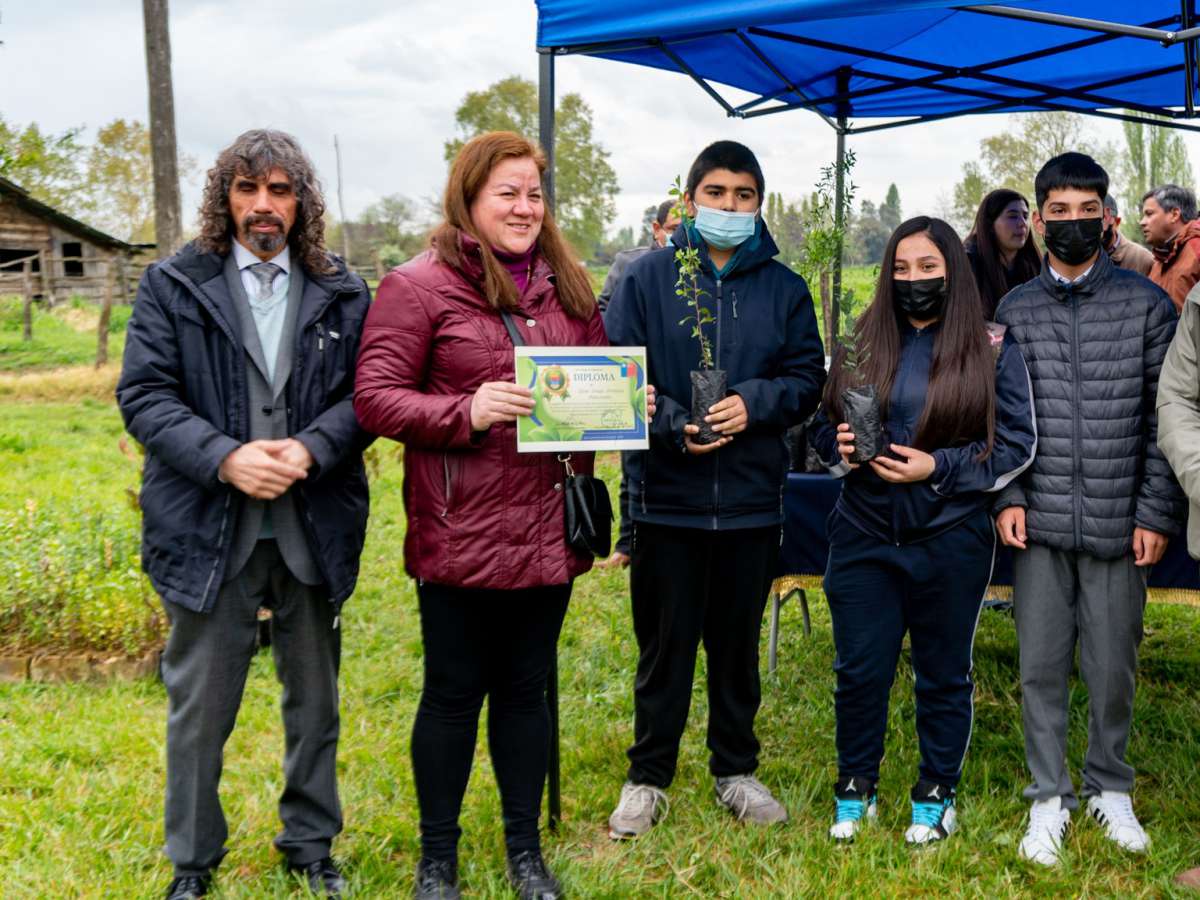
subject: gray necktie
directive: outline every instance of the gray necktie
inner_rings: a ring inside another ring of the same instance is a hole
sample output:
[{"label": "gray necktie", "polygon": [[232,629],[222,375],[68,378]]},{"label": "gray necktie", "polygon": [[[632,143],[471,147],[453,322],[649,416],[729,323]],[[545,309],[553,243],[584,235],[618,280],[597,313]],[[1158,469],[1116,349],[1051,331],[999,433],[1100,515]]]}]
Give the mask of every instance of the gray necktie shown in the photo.
[{"label": "gray necktie", "polygon": [[255,300],[262,301],[269,299],[273,293],[272,287],[275,276],[284,270],[276,264],[265,262],[261,262],[248,267],[258,283],[258,288]]}]

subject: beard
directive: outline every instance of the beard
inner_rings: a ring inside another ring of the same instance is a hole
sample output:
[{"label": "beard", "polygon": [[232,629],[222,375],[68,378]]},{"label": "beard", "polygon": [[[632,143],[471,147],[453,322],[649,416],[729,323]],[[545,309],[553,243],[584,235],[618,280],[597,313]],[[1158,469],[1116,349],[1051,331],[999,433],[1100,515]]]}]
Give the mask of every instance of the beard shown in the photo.
[{"label": "beard", "polygon": [[[240,229],[245,242],[249,248],[258,253],[275,253],[283,249],[287,239],[284,223],[280,217],[269,215],[250,214],[243,218]],[[278,232],[260,232],[252,230],[254,225],[272,224],[278,226]]]}]

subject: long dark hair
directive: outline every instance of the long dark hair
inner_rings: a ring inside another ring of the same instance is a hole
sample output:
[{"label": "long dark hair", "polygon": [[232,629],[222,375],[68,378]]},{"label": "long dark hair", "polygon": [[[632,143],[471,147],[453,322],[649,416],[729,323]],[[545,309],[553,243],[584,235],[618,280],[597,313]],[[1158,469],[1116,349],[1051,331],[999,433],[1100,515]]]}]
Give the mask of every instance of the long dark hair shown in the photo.
[{"label": "long dark hair", "polygon": [[834,423],[844,421],[840,398],[844,389],[860,384],[876,385],[884,420],[900,357],[902,316],[894,303],[893,276],[897,245],[907,237],[922,233],[934,243],[946,262],[946,300],[934,340],[932,364],[924,409],[917,426],[914,446],[927,452],[983,439],[987,444],[979,460],[991,454],[995,427],[995,362],[984,319],[979,315],[979,295],[960,236],[943,220],[923,216],[907,220],[894,231],[886,246],[874,299],[858,319],[851,340],[862,363],[852,371],[845,366],[845,348],[837,350],[822,400]]},{"label": "long dark hair", "polygon": [[[541,175],[545,173],[548,163],[540,147],[524,137],[512,132],[488,132],[471,139],[462,147],[452,163],[443,199],[443,220],[432,232],[431,245],[439,260],[454,268],[462,269],[464,255],[459,235],[465,233],[477,241],[484,271],[484,295],[494,308],[506,310],[516,309],[519,303],[517,288],[511,276],[496,257],[492,249],[476,230],[471,218],[470,208],[496,165],[508,159],[532,159]],[[537,242],[538,250],[554,272],[559,299],[568,313],[576,318],[587,319],[597,307],[589,280],[575,253],[559,229],[550,210],[546,208]]]},{"label": "long dark hair", "polygon": [[245,132],[219,154],[216,161],[207,174],[200,214],[200,233],[196,240],[199,250],[227,255],[230,251],[235,227],[230,211],[229,194],[233,180],[238,174],[256,178],[267,175],[273,168],[281,168],[287,173],[298,202],[296,221],[288,237],[291,249],[307,272],[314,275],[328,275],[337,271],[325,246],[325,205],[320,184],[313,165],[295,138],[284,132],[266,129],[256,129]]},{"label": "long dark hair", "polygon": [[1011,268],[1011,278],[1006,270],[996,236],[994,223],[1008,205],[1019,200],[1029,207],[1028,199],[1018,192],[1010,189],[997,189],[985,196],[977,211],[973,226],[964,243],[968,250],[974,254],[978,270],[976,275],[985,319],[991,319],[999,302],[1010,289],[1038,276],[1041,266],[1041,259],[1030,228],[1024,245],[1015,254]]}]

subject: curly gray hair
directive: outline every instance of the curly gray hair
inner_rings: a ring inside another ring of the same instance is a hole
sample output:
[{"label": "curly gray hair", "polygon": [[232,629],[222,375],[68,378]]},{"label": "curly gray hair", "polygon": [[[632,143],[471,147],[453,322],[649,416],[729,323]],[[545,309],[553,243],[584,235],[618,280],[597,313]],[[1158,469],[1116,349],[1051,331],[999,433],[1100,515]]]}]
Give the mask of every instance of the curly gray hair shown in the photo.
[{"label": "curly gray hair", "polygon": [[200,213],[200,233],[196,243],[202,251],[229,254],[235,228],[229,204],[230,187],[236,175],[258,178],[266,175],[274,168],[280,168],[288,175],[297,198],[297,219],[287,239],[306,271],[316,275],[329,274],[337,269],[325,247],[324,220],[325,206],[320,183],[310,160],[293,136],[279,130],[255,129],[240,134],[232,144],[221,152],[207,176]]}]

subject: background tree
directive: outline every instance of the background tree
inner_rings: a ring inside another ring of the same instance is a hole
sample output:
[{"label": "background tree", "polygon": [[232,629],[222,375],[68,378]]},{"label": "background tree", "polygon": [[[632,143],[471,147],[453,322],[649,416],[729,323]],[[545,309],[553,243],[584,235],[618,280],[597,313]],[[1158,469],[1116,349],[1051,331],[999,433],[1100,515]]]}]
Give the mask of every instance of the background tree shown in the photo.
[{"label": "background tree", "polygon": [[650,205],[643,212],[641,227],[638,237],[636,246],[651,246],[654,242],[654,236],[652,224],[655,222],[657,214],[657,205]]},{"label": "background tree", "polygon": [[1013,115],[1007,131],[983,139],[980,143],[980,164],[972,161],[964,165],[962,179],[954,186],[953,203],[957,228],[968,229],[983,196],[991,190],[1004,187],[1018,191],[1028,198],[1032,208],[1035,203],[1034,179],[1041,166],[1051,158],[1067,151],[1083,152],[1095,158],[1108,172],[1114,183],[1119,183],[1122,176],[1120,155],[1113,144],[1097,141],[1090,136],[1085,117],[1074,113],[1048,112]]},{"label": "background tree", "polygon": [[989,190],[989,182],[978,163],[973,160],[963,165],[963,177],[953,188],[950,214],[952,224],[963,238],[969,233],[979,206]]},{"label": "background tree", "polygon": [[[862,201],[858,215],[849,231],[846,247],[847,262],[857,265],[878,265],[890,234],[899,223],[889,226],[884,220],[886,215],[888,222],[898,219],[898,194],[895,206],[889,206],[887,201],[878,208],[869,200]],[[889,192],[889,198],[895,185]]]},{"label": "background tree", "polygon": [[1143,196],[1154,187],[1168,183],[1194,188],[1193,173],[1187,148],[1181,132],[1171,129],[1133,122],[1122,122],[1125,144],[1123,157],[1125,190],[1119,194],[1122,201],[1122,229],[1130,238],[1140,241],[1142,236],[1138,222],[1138,214]]},{"label": "background tree", "polygon": [[803,203],[786,202],[780,193],[768,192],[764,212],[764,216],[773,237],[779,249],[778,259],[791,268],[798,268],[802,257],[805,234],[804,225],[806,213]]},{"label": "background tree", "polygon": [[878,218],[880,222],[887,230],[889,234],[897,228],[903,219],[899,193],[897,186],[893,183],[889,187],[885,198],[878,208]]},{"label": "background tree", "polygon": [[[616,215],[614,200],[619,190],[616,175],[608,161],[609,154],[594,138],[591,110],[579,93],[567,93],[560,98],[556,110],[556,219],[568,239],[582,256],[589,258],[602,243],[606,232]],[[444,159],[451,161],[466,141],[482,132],[511,129],[536,142],[538,134],[537,88],[531,80],[511,75],[482,91],[468,92],[454,114],[460,135],[444,144]]]},{"label": "background tree", "polygon": [[117,119],[100,129],[87,154],[84,166],[84,197],[82,208],[84,221],[121,239],[132,242],[153,242],[155,237],[155,219],[151,141],[148,128],[142,122]]},{"label": "background tree", "polygon": [[82,127],[69,128],[56,134],[45,132],[34,122],[23,127],[8,123],[0,115],[0,176],[10,180],[27,190],[37,199],[70,213],[79,212],[80,165],[87,148],[80,140]]}]

